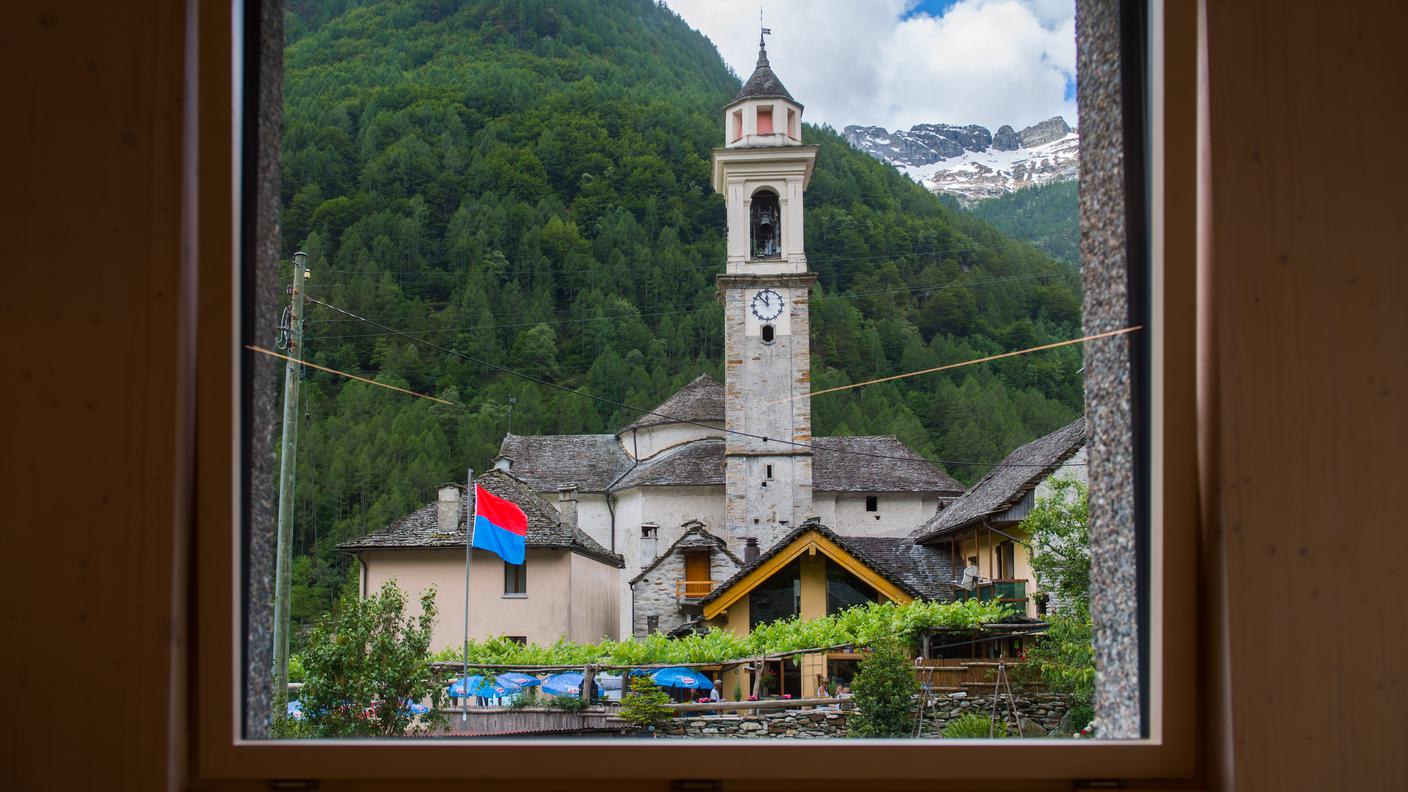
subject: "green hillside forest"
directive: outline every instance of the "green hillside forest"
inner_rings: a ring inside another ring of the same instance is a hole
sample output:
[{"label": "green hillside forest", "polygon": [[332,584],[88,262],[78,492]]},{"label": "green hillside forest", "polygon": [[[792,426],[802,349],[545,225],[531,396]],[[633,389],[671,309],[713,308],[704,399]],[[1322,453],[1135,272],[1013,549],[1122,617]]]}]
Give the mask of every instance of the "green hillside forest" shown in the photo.
[{"label": "green hillside forest", "polygon": [[972,214],[988,223],[1008,236],[1030,242],[1054,258],[1071,263],[1079,263],[1079,194],[1077,181],[1069,180],[1023,189],[979,202],[970,207]]},{"label": "green hillside forest", "polygon": [[[724,265],[725,204],[709,187],[710,149],[723,143],[719,111],[740,85],[710,42],[668,9],[647,0],[291,0],[287,17],[283,240],[285,250],[310,253],[310,295],[472,356],[628,405],[650,408],[702,371],[721,378],[722,318],[712,284]],[[821,280],[813,296],[813,381],[818,389],[1078,336],[1080,303],[1078,270],[937,199],[884,164],[854,150],[830,127],[808,126],[803,139],[821,149],[807,199],[806,251]],[[435,486],[488,466],[505,434],[613,432],[635,414],[522,380],[410,342],[314,305],[307,324],[305,353],[320,364],[447,399],[450,407],[315,371],[306,373],[298,454],[294,596],[295,636],[356,578],[336,543],[384,525],[433,498]],[[998,461],[1014,446],[1061,426],[1082,410],[1079,351],[1068,348],[814,399],[814,429],[819,435],[893,433],[968,483],[987,470],[960,462]]]}]

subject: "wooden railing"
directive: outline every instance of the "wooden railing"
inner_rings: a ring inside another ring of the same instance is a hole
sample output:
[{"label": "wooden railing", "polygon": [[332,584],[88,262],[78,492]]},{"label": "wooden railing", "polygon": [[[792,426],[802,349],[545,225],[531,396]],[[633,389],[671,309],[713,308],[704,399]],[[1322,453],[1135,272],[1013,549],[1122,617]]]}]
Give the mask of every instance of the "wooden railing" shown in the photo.
[{"label": "wooden railing", "polygon": [[716,584],[716,581],[709,580],[699,581],[692,581],[680,579],[676,581],[676,598],[693,599],[701,598],[708,595]]}]

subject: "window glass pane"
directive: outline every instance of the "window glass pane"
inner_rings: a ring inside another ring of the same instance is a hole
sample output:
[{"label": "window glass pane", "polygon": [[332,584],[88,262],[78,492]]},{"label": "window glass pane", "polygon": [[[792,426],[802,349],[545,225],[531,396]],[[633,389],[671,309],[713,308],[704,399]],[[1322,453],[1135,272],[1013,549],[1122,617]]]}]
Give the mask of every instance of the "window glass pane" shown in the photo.
[{"label": "window glass pane", "polygon": [[[1051,699],[1003,699],[999,711],[1032,712],[1044,736],[1074,737],[1101,707],[1102,737],[1136,737],[1141,727],[1138,621],[1146,450],[1141,446],[1145,285],[1137,224],[1140,163],[1118,159],[1144,145],[1120,114],[1119,69],[1089,69],[1099,102],[1076,95],[1076,57],[1117,62],[1118,46],[1076,53],[1073,3],[916,7],[900,18],[864,2],[828,11],[877,52],[902,51],[946,31],[1013,55],[957,64],[949,54],[890,68],[862,58],[841,78],[806,15],[785,10],[759,46],[693,9],[567,5],[506,23],[492,3],[471,0],[454,12],[396,2],[293,4],[285,16],[279,272],[250,291],[283,311],[279,321],[249,318],[244,340],[266,373],[245,379],[271,433],[248,438],[249,458],[278,459],[273,471],[251,466],[250,536],[249,656],[271,658],[249,684],[264,725],[283,737],[445,733],[446,691],[459,677],[525,673],[515,683],[554,697],[549,674],[587,673],[588,667],[703,663],[726,697],[831,697],[833,676],[857,684],[867,669],[1004,656]],[[389,644],[407,653],[398,685],[350,684],[335,669],[359,667],[344,647]],[[355,692],[384,731],[334,715]],[[911,718],[932,739],[955,713]],[[696,690],[684,672],[662,684],[683,700]],[[932,687],[893,708],[930,711]],[[522,703],[508,690],[456,697]],[[1092,673],[1097,643],[1119,663]],[[985,683],[984,666],[942,672]],[[394,697],[430,708],[404,719]],[[1080,170],[1129,178],[1078,182]],[[1092,586],[1112,605],[1092,615]],[[526,558],[534,558],[534,593],[528,597]]]}]

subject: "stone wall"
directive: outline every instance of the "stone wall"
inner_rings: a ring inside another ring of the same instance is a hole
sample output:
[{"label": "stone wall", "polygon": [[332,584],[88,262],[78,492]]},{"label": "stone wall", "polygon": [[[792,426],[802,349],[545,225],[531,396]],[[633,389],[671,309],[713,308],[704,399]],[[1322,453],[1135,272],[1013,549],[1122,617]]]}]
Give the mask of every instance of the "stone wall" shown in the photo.
[{"label": "stone wall", "polygon": [[[681,601],[676,594],[676,581],[684,579],[684,551],[696,551],[702,548],[692,546],[687,548],[676,548],[641,579],[631,586],[634,608],[633,634],[639,638],[648,635],[647,619],[650,615],[660,617],[655,631],[667,633],[685,623],[691,617],[680,608]],[[737,566],[728,555],[719,548],[710,553],[711,580],[720,581],[726,580],[736,572]]]},{"label": "stone wall", "polygon": [[[655,730],[658,737],[668,738],[741,739],[813,739],[846,737],[851,710],[817,709],[761,712],[744,715],[705,715],[677,718]],[[1050,693],[1033,693],[1015,696],[1017,712],[1021,715],[1026,736],[1031,738],[1052,736],[1072,704],[1068,695]],[[932,697],[927,705],[921,736],[934,739],[949,721],[971,712],[991,714],[993,703],[991,695],[971,696],[958,693]],[[998,711],[1007,725],[1009,734],[1015,736],[1019,729],[1011,715],[1007,697],[998,696]]]}]

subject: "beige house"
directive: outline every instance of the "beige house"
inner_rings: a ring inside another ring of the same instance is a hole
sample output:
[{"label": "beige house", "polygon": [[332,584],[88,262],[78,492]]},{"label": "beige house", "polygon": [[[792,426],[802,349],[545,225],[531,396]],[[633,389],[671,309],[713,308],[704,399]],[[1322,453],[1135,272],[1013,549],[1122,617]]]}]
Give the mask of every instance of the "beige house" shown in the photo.
[{"label": "beige house", "polygon": [[[525,642],[548,645],[560,638],[586,642],[618,637],[619,581],[623,561],[577,527],[575,491],[563,490],[558,508],[538,495],[532,488],[503,471],[491,471],[476,479],[487,491],[518,504],[528,518],[525,564],[508,565],[492,552],[473,550],[470,581],[470,637],[477,640],[503,635]],[[377,531],[338,546],[361,561],[361,595],[376,591],[389,579],[412,596],[434,587],[439,618],[435,622],[432,650],[462,646],[464,636],[466,516],[472,514],[473,502],[460,484],[441,487],[437,500]]]},{"label": "beige house", "polygon": [[1085,452],[1086,417],[1082,416],[1066,426],[1014,450],[969,491],[915,530],[910,537],[917,543],[933,547],[947,547],[960,582],[964,567],[976,568],[977,574],[969,587],[955,585],[955,598],[996,599],[1022,609],[1031,618],[1041,615],[1045,598],[1030,564],[1030,535],[1022,524],[1040,497],[1047,495],[1051,479],[1064,476],[1086,481]]}]

